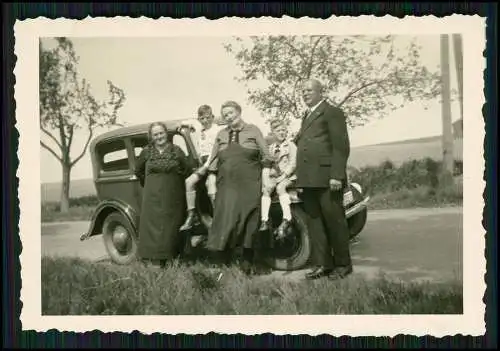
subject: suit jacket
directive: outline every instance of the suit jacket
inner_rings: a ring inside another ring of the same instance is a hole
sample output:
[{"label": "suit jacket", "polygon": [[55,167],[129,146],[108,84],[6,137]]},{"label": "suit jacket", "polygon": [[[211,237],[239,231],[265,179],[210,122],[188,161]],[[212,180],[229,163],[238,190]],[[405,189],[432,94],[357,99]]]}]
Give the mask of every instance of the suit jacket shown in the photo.
[{"label": "suit jacket", "polygon": [[327,101],[323,101],[309,116],[304,116],[301,127],[294,140],[297,146],[296,168],[297,182],[297,187],[301,188],[312,187],[324,188],[329,186],[329,180],[334,179],[342,181],[345,187],[347,180],[347,163],[350,153],[350,143],[347,128],[346,117],[342,110],[329,104]]}]

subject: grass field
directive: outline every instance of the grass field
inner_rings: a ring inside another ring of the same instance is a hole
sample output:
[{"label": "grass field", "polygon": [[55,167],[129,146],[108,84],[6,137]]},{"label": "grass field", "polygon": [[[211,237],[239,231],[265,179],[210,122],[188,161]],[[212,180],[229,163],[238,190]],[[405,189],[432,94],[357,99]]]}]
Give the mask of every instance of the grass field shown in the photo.
[{"label": "grass field", "polygon": [[[261,277],[247,277],[234,267],[210,270],[204,263],[182,264],[176,262],[162,271],[147,269],[138,263],[128,266],[117,266],[104,263],[93,263],[77,259],[43,257],[42,262],[42,315],[49,315],[189,315],[302,314],[463,314],[462,286],[458,281],[447,284],[427,283],[407,283],[392,281],[382,276],[374,280],[367,280],[360,276],[354,275],[342,281],[323,280],[305,283],[280,280]],[[223,276],[218,280],[220,271]]]}]

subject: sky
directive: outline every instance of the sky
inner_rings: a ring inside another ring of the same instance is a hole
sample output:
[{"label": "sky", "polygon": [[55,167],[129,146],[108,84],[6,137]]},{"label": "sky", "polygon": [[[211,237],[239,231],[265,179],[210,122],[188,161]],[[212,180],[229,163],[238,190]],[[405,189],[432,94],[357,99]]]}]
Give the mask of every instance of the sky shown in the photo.
[{"label": "sky", "polygon": [[[223,46],[231,38],[205,37],[125,38],[71,38],[79,60],[78,73],[91,84],[92,92],[100,101],[107,98],[107,80],[111,80],[117,86],[126,92],[126,103],[119,112],[120,120],[130,125],[161,120],[195,118],[197,107],[202,104],[210,104],[216,112],[225,100],[236,100],[243,106],[243,118],[248,121],[257,124],[266,135],[268,128],[258,110],[247,103],[247,87],[233,79],[241,74],[234,58],[226,52]],[[350,130],[351,147],[438,135],[442,132],[440,103],[436,100],[427,103],[427,110],[421,102],[414,102],[380,120],[371,121],[363,126]],[[422,47],[420,54],[423,64],[432,70],[436,69],[440,62],[439,36],[420,36],[417,41]],[[40,148],[41,156],[41,182],[59,182],[62,178],[62,171],[58,161],[46,149]],[[72,169],[71,179],[84,179],[92,177],[89,152]],[[86,135],[75,135],[72,157],[78,155],[84,143]],[[452,88],[456,88],[456,75],[453,58],[453,53],[450,48],[450,71]],[[453,121],[459,118],[459,105],[455,102],[452,106]],[[54,42],[51,38],[42,39],[42,45],[51,46]]]}]

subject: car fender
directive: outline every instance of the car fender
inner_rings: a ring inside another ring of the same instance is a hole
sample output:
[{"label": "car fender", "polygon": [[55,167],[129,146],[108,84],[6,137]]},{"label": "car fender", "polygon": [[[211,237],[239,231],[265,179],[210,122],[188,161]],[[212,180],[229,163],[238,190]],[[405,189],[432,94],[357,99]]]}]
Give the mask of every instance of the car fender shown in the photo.
[{"label": "car fender", "polygon": [[139,217],[137,213],[134,208],[127,204],[121,201],[117,200],[102,200],[99,204],[94,211],[93,215],[91,219],[88,231],[81,236],[80,239],[82,241],[90,237],[95,235],[102,234],[103,226],[105,219],[110,213],[117,212],[121,213],[124,217],[128,219],[130,223],[134,230],[134,234],[137,238],[138,227],[139,223]]}]

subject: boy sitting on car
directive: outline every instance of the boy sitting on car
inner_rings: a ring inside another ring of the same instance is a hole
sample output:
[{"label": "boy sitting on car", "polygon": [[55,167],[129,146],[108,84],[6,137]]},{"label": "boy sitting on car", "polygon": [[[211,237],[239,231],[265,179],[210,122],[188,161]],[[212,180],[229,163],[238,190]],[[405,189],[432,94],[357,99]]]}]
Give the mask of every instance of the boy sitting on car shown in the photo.
[{"label": "boy sitting on car", "polygon": [[[214,123],[214,116],[211,107],[207,105],[203,105],[198,108],[198,121],[201,125],[201,130],[198,136],[194,141],[202,161],[204,163],[200,170],[194,172],[191,176],[186,179],[186,197],[188,213],[188,217],[182,227],[181,230],[188,228],[192,225],[195,219],[196,192],[195,187],[198,181],[203,178],[202,172],[209,167],[209,157],[218,132],[222,128]],[[212,201],[214,191],[209,188],[208,191]]]},{"label": "boy sitting on car", "polygon": [[292,185],[296,178],[295,174],[296,160],[296,146],[292,140],[287,138],[288,132],[286,127],[279,121],[273,121],[271,124],[271,132],[276,141],[269,146],[271,155],[274,159],[274,166],[271,171],[270,174],[272,180],[271,187],[263,190],[261,201],[261,222],[260,231],[265,231],[269,229],[269,213],[271,202],[271,193],[276,190],[283,214],[283,219],[278,229],[278,239],[283,238],[292,220],[291,207],[290,209],[291,201],[287,189]]}]

